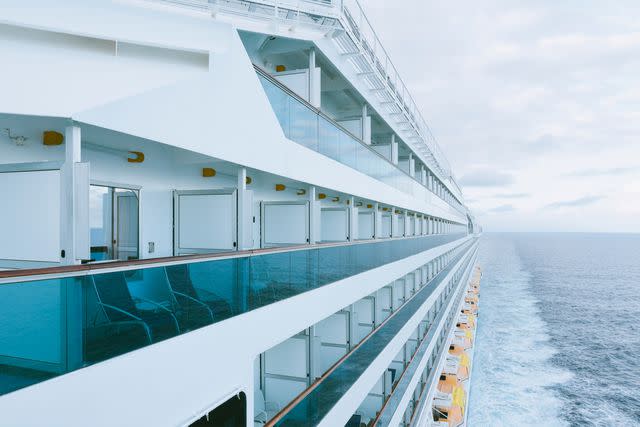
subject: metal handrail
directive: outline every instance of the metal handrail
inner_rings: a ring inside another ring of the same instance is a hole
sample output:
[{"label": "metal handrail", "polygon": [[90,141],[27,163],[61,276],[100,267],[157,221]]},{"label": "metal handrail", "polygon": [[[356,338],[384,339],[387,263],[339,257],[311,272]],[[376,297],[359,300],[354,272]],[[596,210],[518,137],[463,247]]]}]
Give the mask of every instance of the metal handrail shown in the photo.
[{"label": "metal handrail", "polygon": [[[423,130],[426,134],[425,142],[432,151],[438,163],[442,163],[441,166],[445,175],[450,179],[450,166],[440,147],[411,95],[408,90],[398,71],[391,60],[390,56],[382,44],[372,25],[358,0],[346,0],[342,2],[343,16],[349,16],[351,8],[357,13],[357,17],[352,15],[352,19],[346,21],[351,25],[357,26],[358,35],[366,37],[367,32],[373,35],[373,40],[366,40],[368,46],[373,46],[372,52],[378,62],[385,65],[385,75],[383,80],[387,86],[389,77],[393,80],[396,87],[399,85],[402,90],[401,96],[397,89],[392,91],[400,98],[401,106],[407,107],[406,103],[404,99],[408,100],[411,111],[407,112],[409,117],[412,121],[416,122],[416,114],[419,120],[414,125],[418,131]],[[375,70],[381,71],[374,63],[372,67]],[[386,69],[389,68],[394,72],[392,76]],[[376,54],[379,50],[383,55]],[[382,62],[378,59],[382,55]],[[351,3],[351,7],[345,3]],[[363,24],[366,25],[363,29]],[[366,33],[364,29],[368,30]]]},{"label": "metal handrail", "polygon": [[[292,252],[325,248],[366,244],[374,244],[398,240],[425,238],[450,235],[441,233],[439,234],[429,234],[400,237],[395,237],[345,242],[331,242],[288,246],[269,248],[251,249],[247,250],[204,254],[195,254],[109,262],[51,267],[0,271],[0,285],[8,283],[69,277],[83,275],[88,275],[128,270],[135,268],[151,268],[190,263],[258,256],[267,254]],[[450,233],[452,235],[463,234],[465,233]]]}]

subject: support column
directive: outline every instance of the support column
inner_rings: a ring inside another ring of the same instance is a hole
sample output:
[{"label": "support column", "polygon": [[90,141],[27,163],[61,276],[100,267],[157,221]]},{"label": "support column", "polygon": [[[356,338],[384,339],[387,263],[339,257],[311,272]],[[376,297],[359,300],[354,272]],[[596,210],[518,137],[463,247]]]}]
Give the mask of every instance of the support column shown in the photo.
[{"label": "support column", "polygon": [[[82,258],[86,259],[90,257],[89,250],[89,173],[88,164],[81,164],[81,128],[73,125],[65,127],[65,161],[61,169],[61,198],[60,203],[61,225],[60,229],[61,233],[61,264],[66,265],[79,264]],[[73,278],[68,278],[61,281],[61,295],[65,305],[64,310],[65,318],[61,327],[65,331],[61,338],[61,364],[69,371],[83,366],[83,354],[82,347],[83,337],[82,288],[81,279]]]},{"label": "support column", "polygon": [[379,204],[380,203],[376,202],[373,204],[374,214],[374,239],[379,239],[381,236],[382,231],[381,228],[382,228],[381,213],[379,210]]},{"label": "support column", "polygon": [[409,173],[412,178],[415,178],[415,159],[412,153],[410,153],[409,156]]},{"label": "support column", "polygon": [[246,168],[240,167],[237,172],[237,250],[239,251],[249,249],[247,246],[248,227],[250,227],[250,224],[246,224],[247,209],[249,208],[246,204]]},{"label": "support column", "polygon": [[315,107],[320,109],[321,101],[320,78],[320,74],[316,72],[316,52],[314,48],[311,48],[309,55],[309,94],[309,103]]},{"label": "support column", "polygon": [[398,222],[397,215],[395,211],[395,207],[390,207],[391,211],[391,237],[397,237],[398,226]]},{"label": "support column", "polygon": [[409,234],[409,226],[410,224],[409,219],[408,210],[404,210],[404,235],[406,238]]},{"label": "support column", "polygon": [[315,244],[319,240],[319,236],[320,228],[323,224],[319,224],[320,218],[317,211],[318,206],[318,202],[316,196],[316,186],[309,186],[308,192],[309,208],[309,244]]},{"label": "support column", "polygon": [[394,165],[398,165],[398,143],[396,142],[396,138],[395,134],[392,134],[391,143],[391,160]]},{"label": "support column", "polygon": [[363,104],[362,109],[362,116],[361,120],[362,126],[362,139],[366,144],[371,145],[371,118],[368,114],[368,109],[366,104]]},{"label": "support column", "polygon": [[420,174],[420,180],[423,185],[426,185],[427,183],[427,173],[426,168],[423,164],[421,167]]},{"label": "support column", "polygon": [[67,126],[65,130],[65,161],[61,169],[61,229],[60,227],[61,235],[61,264],[70,265],[79,263],[76,259],[76,231],[75,227],[76,201],[76,193],[75,189],[76,175],[75,164],[80,163],[81,159],[81,131],[80,127],[74,126]]},{"label": "support column", "polygon": [[348,200],[349,200],[349,206],[348,210],[349,214],[349,236],[348,241],[352,242],[356,240],[357,228],[357,209],[355,206],[355,200],[354,196],[350,196]]}]

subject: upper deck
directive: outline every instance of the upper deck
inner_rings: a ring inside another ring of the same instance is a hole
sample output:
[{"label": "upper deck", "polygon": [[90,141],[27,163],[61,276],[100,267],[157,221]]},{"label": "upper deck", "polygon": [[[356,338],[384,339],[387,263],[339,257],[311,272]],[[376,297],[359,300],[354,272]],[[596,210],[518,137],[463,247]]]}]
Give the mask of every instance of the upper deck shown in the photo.
[{"label": "upper deck", "polygon": [[214,19],[232,23],[237,28],[248,31],[314,41],[316,45],[362,95],[398,135],[406,145],[438,178],[458,201],[462,203],[462,193],[454,177],[449,163],[426,122],[410,92],[381,42],[358,0],[150,0],[146,0],[158,4],[176,6],[186,10],[210,14]]}]

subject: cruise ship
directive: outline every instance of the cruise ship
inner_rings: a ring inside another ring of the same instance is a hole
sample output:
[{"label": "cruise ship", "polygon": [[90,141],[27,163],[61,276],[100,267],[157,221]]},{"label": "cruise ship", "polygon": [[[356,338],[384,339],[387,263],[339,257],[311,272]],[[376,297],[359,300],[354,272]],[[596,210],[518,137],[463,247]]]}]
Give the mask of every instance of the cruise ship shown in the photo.
[{"label": "cruise ship", "polygon": [[477,258],[481,229],[465,202],[446,158],[357,0],[0,0],[0,271],[0,426],[456,426],[465,424],[480,281]]}]

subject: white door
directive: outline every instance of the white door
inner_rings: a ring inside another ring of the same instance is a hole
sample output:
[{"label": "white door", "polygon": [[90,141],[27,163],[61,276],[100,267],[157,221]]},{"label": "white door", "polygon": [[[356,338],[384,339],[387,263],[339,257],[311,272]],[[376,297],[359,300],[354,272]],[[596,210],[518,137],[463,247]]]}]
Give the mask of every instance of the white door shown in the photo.
[{"label": "white door", "polygon": [[124,260],[137,259],[139,251],[138,247],[139,239],[139,204],[138,195],[136,191],[129,190],[115,189],[115,209],[114,222],[116,231],[113,243],[114,247],[115,259]]},{"label": "white door", "polygon": [[309,243],[309,202],[262,202],[261,207],[261,219],[262,247],[268,247],[298,245]]},{"label": "white door", "polygon": [[174,228],[175,232],[174,241],[174,251],[176,255],[236,250],[237,246],[236,200],[237,194],[235,189],[223,190],[176,191],[174,195]]},{"label": "white door", "polygon": [[358,239],[373,239],[375,230],[375,219],[374,212],[360,212],[358,215]]},{"label": "white door", "polygon": [[347,208],[321,208],[321,240],[324,242],[330,242],[347,241],[349,237],[349,217]]}]

